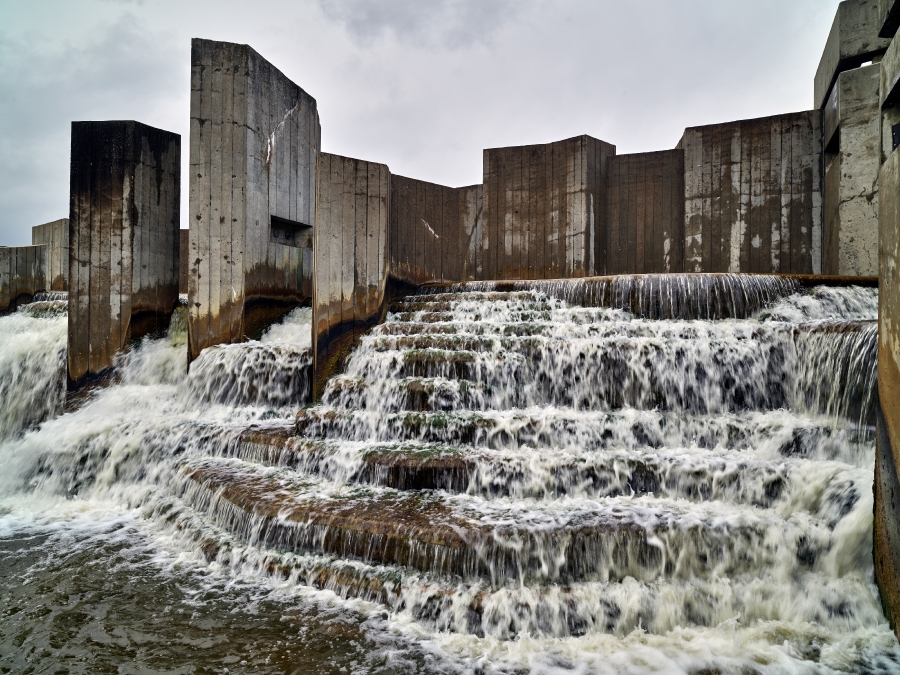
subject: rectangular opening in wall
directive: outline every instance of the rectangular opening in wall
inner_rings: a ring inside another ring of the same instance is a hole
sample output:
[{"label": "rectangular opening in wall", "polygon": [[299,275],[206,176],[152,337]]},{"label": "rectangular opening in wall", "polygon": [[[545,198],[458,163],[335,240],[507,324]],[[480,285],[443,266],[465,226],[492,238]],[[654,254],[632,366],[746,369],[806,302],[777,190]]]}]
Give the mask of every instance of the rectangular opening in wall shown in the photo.
[{"label": "rectangular opening in wall", "polygon": [[270,230],[272,242],[288,246],[300,248],[312,248],[312,238],[313,226],[298,221],[294,221],[274,216],[270,216]]}]

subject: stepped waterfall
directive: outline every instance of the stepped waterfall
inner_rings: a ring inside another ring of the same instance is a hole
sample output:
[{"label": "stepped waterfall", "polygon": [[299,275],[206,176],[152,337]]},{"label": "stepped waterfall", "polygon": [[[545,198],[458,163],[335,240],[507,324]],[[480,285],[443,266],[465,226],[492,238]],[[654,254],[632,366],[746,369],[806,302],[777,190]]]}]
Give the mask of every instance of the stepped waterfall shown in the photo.
[{"label": "stepped waterfall", "polygon": [[110,384],[66,402],[67,313],[65,295],[46,295],[0,320],[0,672],[44,673],[48,655],[64,672],[441,673],[741,673],[900,673],[900,649],[882,611],[871,562],[878,290],[854,286],[804,286],[788,278],[745,275],[659,275],[582,281],[475,283],[435,286],[392,301],[385,321],[364,334],[318,403],[309,404],[311,311],[300,307],[254,341],[205,349],[186,373],[186,309],[176,309],[168,334],[134,344],[120,356]]}]

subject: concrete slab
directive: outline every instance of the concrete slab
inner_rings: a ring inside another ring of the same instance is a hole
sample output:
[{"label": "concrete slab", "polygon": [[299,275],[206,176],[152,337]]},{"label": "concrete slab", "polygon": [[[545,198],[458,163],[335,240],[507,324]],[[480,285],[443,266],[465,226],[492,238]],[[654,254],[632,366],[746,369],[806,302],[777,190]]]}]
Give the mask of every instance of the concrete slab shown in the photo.
[{"label": "concrete slab", "polygon": [[195,358],[203,348],[216,344],[238,342],[255,335],[292,308],[311,299],[315,172],[316,157],[320,149],[321,133],[315,100],[247,45],[193,39],[192,48],[190,166],[190,263],[188,273],[189,317],[189,359]]},{"label": "concrete slab", "polygon": [[69,248],[69,221],[67,217],[55,221],[32,227],[32,245],[44,245],[47,250],[47,262],[46,269],[48,290],[55,291],[67,291]]},{"label": "concrete slab", "polygon": [[684,152],[684,251],[686,272],[729,272],[821,274],[822,237],[821,146],[821,117],[818,110],[769,117],[686,129],[679,146]]},{"label": "concrete slab", "polygon": [[112,368],[116,354],[142,335],[166,330],[170,316],[178,300],[180,177],[180,136],[133,121],[72,122],[69,233],[69,302],[68,375],[71,388]]},{"label": "concrete slab", "polygon": [[386,308],[386,291],[390,264],[389,235],[389,216],[391,212],[391,175],[386,165],[325,153],[318,153],[316,176],[316,211],[314,231],[313,350],[314,361],[313,388],[314,401],[320,397],[326,380],[333,373],[355,339],[372,325],[382,319]]},{"label": "concrete slab", "polygon": [[19,304],[30,303],[35,293],[48,290],[46,269],[47,247],[43,245],[35,246],[9,247],[0,247],[0,315],[15,310]]},{"label": "concrete slab", "polygon": [[606,268],[606,158],[615,154],[615,146],[585,135],[549,144],[488,149],[484,151],[482,254],[479,279],[571,278],[604,273]]}]

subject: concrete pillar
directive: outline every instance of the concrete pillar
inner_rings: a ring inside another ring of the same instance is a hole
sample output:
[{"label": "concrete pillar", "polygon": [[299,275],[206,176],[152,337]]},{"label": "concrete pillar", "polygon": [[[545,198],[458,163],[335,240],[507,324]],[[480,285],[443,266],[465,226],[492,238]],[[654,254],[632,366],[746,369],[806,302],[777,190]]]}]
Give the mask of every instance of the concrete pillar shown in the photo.
[{"label": "concrete pillar", "polygon": [[490,149],[484,150],[484,175],[481,279],[497,279],[570,278],[606,274],[606,158],[615,154],[615,146],[585,135],[549,144]]},{"label": "concrete pillar", "polygon": [[177,302],[178,287],[180,180],[180,136],[133,121],[73,122],[71,151],[68,346],[68,372],[70,388],[111,369],[116,354],[139,336],[167,329],[169,317]]},{"label": "concrete pillar", "polygon": [[685,272],[733,272],[822,274],[821,124],[819,110],[686,129],[678,147],[684,150],[685,248]]},{"label": "concrete pillar", "polygon": [[462,281],[474,276],[475,243],[473,238],[481,216],[481,186],[453,188],[415,179],[394,175],[391,180],[390,245],[391,276],[399,280],[414,284],[443,281],[452,282]]},{"label": "concrete pillar", "polygon": [[238,342],[257,334],[291,308],[312,297],[312,229],[315,213],[315,164],[320,145],[320,125],[315,100],[248,46],[197,39],[192,41],[190,156],[189,359],[195,358],[203,348],[214,344]]},{"label": "concrete pillar", "polygon": [[855,276],[875,276],[878,272],[878,173],[881,162],[881,116],[879,108],[880,64],[873,64],[840,73],[823,111],[824,127],[825,167],[824,195],[825,199],[825,236],[824,273],[829,274]]},{"label": "concrete pillar", "polygon": [[607,274],[632,274],[684,272],[684,150],[675,150],[612,156],[608,158],[607,226],[608,254]]},{"label": "concrete pillar", "polygon": [[382,318],[386,309],[386,287],[390,265],[388,243],[389,216],[391,207],[391,177],[388,166],[320,152],[318,157],[316,178],[315,269],[313,304],[314,400],[320,397],[326,380],[334,372],[338,362],[356,337]]},{"label": "concrete pillar", "polygon": [[840,73],[857,67],[880,56],[888,47],[890,39],[878,36],[889,11],[883,5],[885,0],[846,0],[839,4],[814,80],[814,103],[816,108],[823,108]]},{"label": "concrete pillar", "polygon": [[47,290],[46,264],[47,250],[45,246],[22,246],[20,247],[0,247],[0,315],[16,309],[18,305],[31,302],[35,293]]},{"label": "concrete pillar", "polygon": [[893,151],[881,169],[879,179],[881,187],[879,205],[879,319],[877,451],[875,485],[875,506],[874,537],[875,571],[885,611],[900,638],[900,476],[897,469],[900,464],[900,364],[900,148]]},{"label": "concrete pillar", "polygon": [[46,256],[47,290],[54,291],[67,291],[69,251],[69,219],[65,218],[40,225],[32,227],[32,245],[44,245],[47,250]]}]

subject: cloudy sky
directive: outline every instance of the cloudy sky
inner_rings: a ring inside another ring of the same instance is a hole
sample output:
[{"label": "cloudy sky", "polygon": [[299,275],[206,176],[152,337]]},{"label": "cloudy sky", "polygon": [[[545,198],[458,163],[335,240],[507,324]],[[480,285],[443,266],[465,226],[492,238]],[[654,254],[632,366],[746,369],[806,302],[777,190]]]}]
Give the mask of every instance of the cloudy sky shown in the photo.
[{"label": "cloudy sky", "polygon": [[[813,77],[839,0],[313,0],[270,0],[198,2],[187,0],[0,0],[0,245],[28,244],[32,225],[67,216],[70,121],[131,118],[182,134],[185,162],[188,145],[190,37],[248,43],[318,100],[325,151],[387,163],[393,172],[453,186],[481,182],[482,148],[546,142],[586,133],[615,144],[620,154],[675,147],[685,127],[812,108]],[[182,225],[187,223],[187,206],[182,204]]]}]

